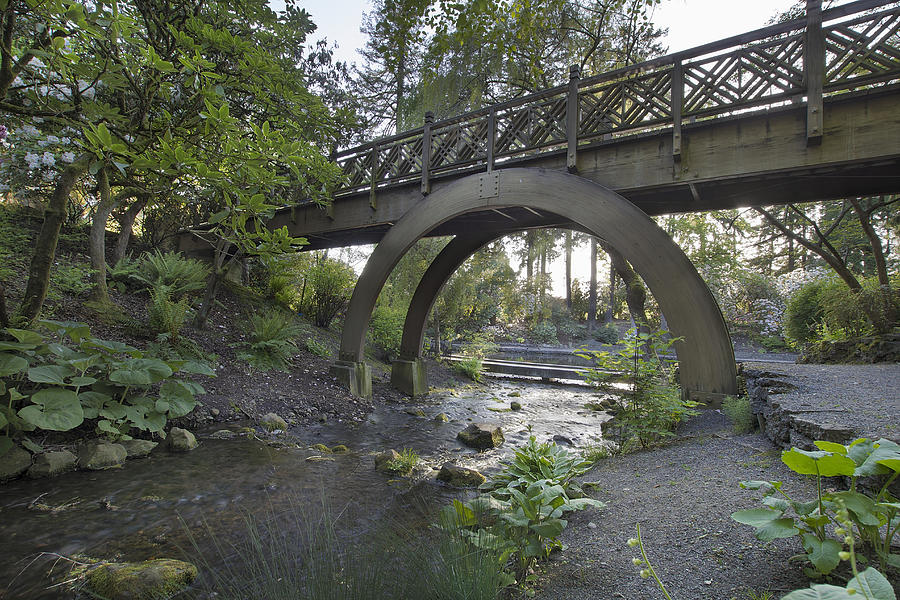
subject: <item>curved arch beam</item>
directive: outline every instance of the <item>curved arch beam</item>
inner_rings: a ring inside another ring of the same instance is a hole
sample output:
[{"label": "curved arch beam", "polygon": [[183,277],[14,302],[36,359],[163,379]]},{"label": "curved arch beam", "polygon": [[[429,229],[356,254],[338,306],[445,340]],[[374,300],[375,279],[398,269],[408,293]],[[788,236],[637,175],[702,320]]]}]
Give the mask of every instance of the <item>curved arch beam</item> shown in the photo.
[{"label": "curved arch beam", "polygon": [[554,213],[580,225],[593,234],[606,240],[620,251],[645,281],[665,314],[673,334],[685,339],[675,347],[680,364],[681,384],[686,393],[733,394],[737,389],[733,350],[724,320],[712,295],[692,264],[670,237],[645,214],[618,194],[593,182],[563,172],[516,168],[466,177],[434,192],[405,214],[388,232],[373,252],[353,292],[342,335],[340,359],[353,364],[362,364],[366,331],[378,294],[397,262],[418,239],[446,221],[466,213],[517,206]]},{"label": "curved arch beam", "polygon": [[507,234],[485,232],[481,233],[457,235],[445,246],[428,267],[415,291],[410,303],[405,320],[400,348],[400,359],[413,360],[421,356],[424,339],[424,331],[427,318],[441,290],[454,272],[471,256],[479,249],[489,243]]}]

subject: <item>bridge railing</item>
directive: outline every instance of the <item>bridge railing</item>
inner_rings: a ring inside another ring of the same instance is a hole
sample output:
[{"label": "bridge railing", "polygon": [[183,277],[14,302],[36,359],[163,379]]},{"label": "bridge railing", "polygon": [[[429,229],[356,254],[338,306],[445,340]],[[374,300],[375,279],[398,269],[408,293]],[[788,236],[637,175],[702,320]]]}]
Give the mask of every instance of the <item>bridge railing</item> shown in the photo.
[{"label": "bridge railing", "polygon": [[336,197],[368,191],[374,208],[376,190],[420,181],[422,193],[429,193],[431,180],[446,175],[491,170],[506,163],[534,155],[566,151],[568,169],[575,170],[579,147],[671,127],[673,160],[680,160],[682,124],[789,104],[806,104],[808,143],[815,144],[822,138],[823,97],[873,86],[883,86],[900,82],[900,7],[897,2],[861,0],[822,12],[820,0],[808,0],[806,17],[755,31],[581,80],[574,66],[567,84],[434,123],[429,113],[422,127],[338,153],[335,158],[347,178]]}]

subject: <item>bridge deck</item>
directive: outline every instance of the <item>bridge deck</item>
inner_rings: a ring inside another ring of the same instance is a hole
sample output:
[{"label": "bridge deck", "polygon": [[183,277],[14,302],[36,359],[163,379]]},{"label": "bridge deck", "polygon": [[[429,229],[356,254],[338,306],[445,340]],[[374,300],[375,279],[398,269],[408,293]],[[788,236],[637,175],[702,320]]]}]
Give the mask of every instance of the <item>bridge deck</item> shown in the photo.
[{"label": "bridge deck", "polygon": [[[286,225],[294,235],[307,237],[315,248],[377,242],[391,226],[425,195],[464,176],[512,167],[568,170],[618,192],[649,215],[818,200],[900,191],[900,8],[885,0],[862,0],[825,11],[811,9],[809,16],[582,80],[575,71],[566,85],[435,123],[336,154],[347,180],[328,209],[304,203],[281,211],[271,225]],[[434,236],[488,228],[498,232],[568,224],[555,215],[522,210],[509,198],[509,206],[461,216],[430,232]],[[186,235],[180,239],[183,251],[199,250],[199,242]]]}]

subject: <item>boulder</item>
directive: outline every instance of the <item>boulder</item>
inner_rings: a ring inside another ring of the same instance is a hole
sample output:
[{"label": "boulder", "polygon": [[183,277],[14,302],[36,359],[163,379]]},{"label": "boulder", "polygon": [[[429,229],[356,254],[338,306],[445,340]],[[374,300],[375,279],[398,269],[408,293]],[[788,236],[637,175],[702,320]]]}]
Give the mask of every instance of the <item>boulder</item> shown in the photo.
[{"label": "boulder", "polygon": [[444,423],[449,422],[449,417],[444,413],[439,413],[433,417],[433,421],[437,423]]},{"label": "boulder", "polygon": [[209,439],[232,439],[238,436],[238,433],[227,429],[221,429],[223,430],[218,430],[209,435]]},{"label": "boulder", "polygon": [[199,445],[193,433],[182,428],[174,427],[170,430],[167,439],[167,445],[170,450],[178,452],[186,452],[194,449]]},{"label": "boulder", "polygon": [[391,449],[386,451],[379,453],[374,456],[375,470],[383,472],[393,472],[389,465],[394,461],[400,460],[401,456],[397,451]]},{"label": "boulder", "polygon": [[32,457],[30,453],[18,446],[14,445],[0,457],[0,482],[16,478],[26,471],[32,465]]},{"label": "boulder", "polygon": [[121,444],[126,448],[127,458],[141,458],[149,456],[151,451],[158,446],[158,443],[153,441],[147,440],[133,439],[121,442]]},{"label": "boulder", "polygon": [[85,444],[79,449],[78,458],[78,466],[83,469],[94,470],[101,470],[119,466],[123,464],[127,457],[127,452],[123,445],[104,441],[96,441]]},{"label": "boulder", "polygon": [[267,413],[260,418],[260,425],[268,431],[273,431],[277,430],[286,431],[288,427],[287,422],[281,417],[275,413]]},{"label": "boulder", "polygon": [[472,423],[463,430],[458,433],[457,438],[466,445],[481,450],[485,450],[497,447],[504,442],[504,437],[500,427],[495,425]]},{"label": "boulder", "polygon": [[510,404],[510,409],[514,411],[517,411],[522,410],[522,406],[520,402],[516,401],[512,401]]},{"label": "boulder", "polygon": [[196,578],[198,570],[193,564],[178,560],[161,558],[138,563],[106,563],[92,570],[87,578],[87,586],[92,594],[112,600],[147,600],[171,597],[185,588]]},{"label": "boulder", "polygon": [[34,456],[34,462],[28,471],[27,475],[32,478],[39,478],[52,477],[75,469],[77,458],[73,453],[66,450],[61,451],[45,452]]},{"label": "boulder", "polygon": [[348,453],[349,449],[346,445],[342,444],[338,444],[330,449],[331,452],[337,454],[341,454]]},{"label": "boulder", "polygon": [[445,462],[442,466],[437,476],[438,479],[447,483],[455,487],[477,487],[486,481],[486,477],[476,470],[470,468],[459,466],[449,462]]}]

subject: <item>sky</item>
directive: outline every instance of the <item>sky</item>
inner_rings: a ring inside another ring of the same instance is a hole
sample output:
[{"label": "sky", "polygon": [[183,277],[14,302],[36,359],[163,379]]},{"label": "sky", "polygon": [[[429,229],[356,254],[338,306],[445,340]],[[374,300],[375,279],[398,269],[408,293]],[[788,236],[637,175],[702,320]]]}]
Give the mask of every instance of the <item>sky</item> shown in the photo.
[{"label": "sky", "polygon": [[[791,7],[797,0],[754,0],[750,2],[733,0],[662,0],[655,9],[652,18],[658,27],[669,29],[664,39],[670,53],[683,50],[766,26],[773,17]],[[310,41],[326,38],[337,45],[335,53],[337,59],[350,62],[359,62],[358,49],[365,45],[365,36],[359,31],[363,13],[373,10],[368,0],[299,0],[298,5],[309,12],[318,29],[311,35]],[[581,281],[589,280],[589,249],[582,246],[573,257],[573,277]],[[550,269],[553,276],[553,295],[565,296],[564,266],[561,259],[554,262]],[[598,276],[603,280],[608,268],[601,265],[598,269]],[[271,0],[272,5],[277,11],[280,0]],[[357,271],[363,266],[357,263]]]}]

